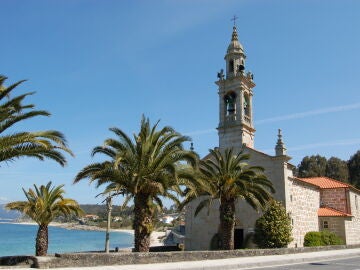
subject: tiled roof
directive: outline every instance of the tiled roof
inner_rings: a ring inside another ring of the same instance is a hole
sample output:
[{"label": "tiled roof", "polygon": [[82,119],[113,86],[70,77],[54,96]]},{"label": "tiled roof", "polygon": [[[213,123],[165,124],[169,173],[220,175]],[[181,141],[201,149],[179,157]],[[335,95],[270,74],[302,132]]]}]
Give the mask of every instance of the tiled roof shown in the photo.
[{"label": "tiled roof", "polygon": [[344,212],[339,211],[331,208],[325,207],[323,207],[318,209],[318,216],[321,217],[328,217],[332,216],[339,217],[350,217],[351,215]]},{"label": "tiled roof", "polygon": [[347,184],[330,178],[324,177],[313,177],[311,178],[295,178],[297,179],[304,182],[317,186],[320,188],[328,189],[331,188],[350,188],[351,186]]}]

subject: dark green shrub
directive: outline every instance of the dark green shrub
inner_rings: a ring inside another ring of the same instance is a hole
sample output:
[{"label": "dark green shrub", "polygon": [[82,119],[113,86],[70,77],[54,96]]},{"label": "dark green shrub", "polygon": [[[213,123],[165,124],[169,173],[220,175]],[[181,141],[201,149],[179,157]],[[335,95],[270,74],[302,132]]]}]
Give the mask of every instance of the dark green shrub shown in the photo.
[{"label": "dark green shrub", "polygon": [[327,231],[322,231],[321,233],[321,237],[323,245],[340,245],[344,244],[343,240],[338,236],[334,233]]},{"label": "dark green shrub", "polygon": [[321,234],[320,232],[307,232],[304,238],[304,245],[305,247],[320,246],[322,245]]},{"label": "dark green shrub", "polygon": [[256,222],[255,227],[254,242],[261,248],[280,248],[285,247],[292,241],[291,232],[292,230],[290,218],[287,213],[285,209],[280,202],[272,201],[268,206],[263,216],[259,218]]},{"label": "dark green shrub", "polygon": [[342,239],[334,233],[332,232],[326,231],[324,231],[320,232],[307,232],[304,238],[304,246],[310,247],[313,246],[318,246],[337,245],[341,245],[344,243]]}]

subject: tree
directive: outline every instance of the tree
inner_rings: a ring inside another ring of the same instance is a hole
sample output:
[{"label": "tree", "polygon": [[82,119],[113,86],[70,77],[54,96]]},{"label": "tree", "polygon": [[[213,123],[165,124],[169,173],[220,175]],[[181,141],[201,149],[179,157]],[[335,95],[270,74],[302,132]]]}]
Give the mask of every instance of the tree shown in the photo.
[{"label": "tree", "polygon": [[327,161],[325,157],[318,155],[314,155],[312,156],[308,156],[304,157],[298,167],[298,176],[301,177],[312,177],[325,176],[326,172],[326,169]]},{"label": "tree", "polygon": [[81,215],[82,211],[78,204],[75,200],[63,197],[64,192],[63,185],[52,187],[50,181],[46,186],[42,185],[38,188],[35,184],[33,189],[30,188],[28,191],[22,189],[28,201],[17,201],[9,203],[4,207],[9,210],[16,210],[25,214],[35,221],[39,226],[37,233],[35,249],[36,249],[36,256],[46,256],[48,248],[48,226],[51,221],[60,216]]},{"label": "tree", "polygon": [[349,173],[348,166],[346,162],[336,157],[332,157],[327,160],[325,157],[318,155],[314,155],[312,156],[308,156],[304,157],[300,164],[298,165],[296,175],[300,177],[315,177],[324,176],[344,182],[348,182],[349,177]]},{"label": "tree", "polygon": [[358,188],[360,188],[360,150],[359,150],[352,156],[351,157],[348,162],[349,175],[349,179],[350,183]]},{"label": "tree", "polygon": [[254,242],[261,248],[281,248],[285,247],[292,241],[291,232],[292,231],[291,222],[290,218],[286,212],[286,210],[280,202],[273,200],[268,206],[264,214],[256,221],[255,225],[255,229]]},{"label": "tree", "polygon": [[176,193],[181,193],[180,185],[185,184],[193,178],[193,172],[181,169],[180,162],[188,162],[195,167],[197,160],[197,155],[191,151],[184,150],[182,145],[184,141],[189,141],[189,138],[178,133],[172,128],[167,126],[157,131],[158,121],[154,126],[150,127],[150,121],[143,116],[139,133],[134,135],[133,140],[121,130],[117,128],[110,129],[117,137],[116,139],[110,138],[105,140],[103,146],[93,148],[93,155],[98,153],[107,156],[111,160],[101,163],[91,164],[80,171],[75,178],[75,183],[83,179],[88,178],[92,181],[97,181],[97,186],[106,184],[105,192],[112,192],[126,196],[124,206],[132,199],[134,203],[134,219],[133,226],[135,233],[135,252],[145,252],[149,251],[150,241],[150,235],[153,230],[154,222],[155,218],[154,213],[157,208],[162,208],[162,198],[169,198],[178,203],[179,203]]},{"label": "tree", "polygon": [[325,176],[334,179],[344,182],[348,182],[349,176],[349,171],[347,166],[347,162],[340,159],[336,157],[331,157],[331,158],[327,160]]},{"label": "tree", "polygon": [[271,198],[270,191],[274,192],[272,184],[263,173],[264,168],[257,166],[249,166],[246,162],[251,156],[241,153],[235,154],[232,149],[226,149],[223,153],[218,149],[210,150],[210,155],[208,159],[200,161],[199,167],[202,184],[200,194],[206,195],[196,209],[195,214],[196,216],[202,208],[210,205],[213,200],[219,200],[220,223],[219,234],[222,241],[222,248],[228,250],[234,249],[235,203],[238,200],[245,200],[249,205],[255,209],[263,208]]},{"label": "tree", "polygon": [[47,111],[39,110],[34,110],[34,104],[23,104],[24,99],[29,96],[35,93],[33,92],[26,93],[19,96],[11,97],[11,94],[24,80],[18,82],[7,87],[4,84],[7,78],[7,77],[0,75],[0,163],[5,162],[13,161],[22,157],[32,157],[40,160],[51,159],[57,162],[62,166],[66,165],[66,160],[62,152],[63,151],[72,155],[71,150],[67,147],[65,138],[63,134],[57,131],[52,130],[32,132],[14,132],[8,131],[17,124],[31,118],[39,116],[47,116],[51,115]]}]

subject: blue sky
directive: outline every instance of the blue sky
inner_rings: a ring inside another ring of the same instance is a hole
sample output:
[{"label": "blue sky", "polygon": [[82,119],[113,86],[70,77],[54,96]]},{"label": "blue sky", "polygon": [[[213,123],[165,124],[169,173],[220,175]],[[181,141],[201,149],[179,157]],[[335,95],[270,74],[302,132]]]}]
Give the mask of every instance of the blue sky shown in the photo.
[{"label": "blue sky", "polygon": [[56,129],[64,132],[76,157],[69,157],[68,167],[62,168],[52,161],[20,160],[0,167],[1,182],[0,202],[23,199],[21,188],[52,181],[56,184],[66,183],[67,196],[75,198],[81,203],[98,203],[102,200],[93,198],[100,192],[86,182],[72,186],[73,178],[80,169],[97,160],[90,157],[90,150],[112,135],[107,128],[116,126],[131,134],[138,130],[141,115],[145,114],[154,122],[161,118],[161,125],[168,125],[192,137],[196,151],[202,156],[218,144],[216,129],[218,122],[218,97],[215,82],[217,72],[224,67],[224,56],[231,36],[232,26],[231,17],[236,14],[239,37],[247,56],[246,68],[254,73],[255,84],[253,104],[256,131],[255,148],[273,155],[278,127],[283,130],[283,137],[293,164],[297,165],[305,155],[319,154],[327,157],[336,156],[346,160],[360,148],[360,128],[358,122],[360,114],[360,16],[360,0],[304,0],[290,1],[274,0],[212,1],[208,0],[156,1],[74,0],[70,1],[40,0],[2,0],[0,21],[2,26],[0,73],[9,77],[8,83],[29,79],[17,90],[17,94],[32,91],[38,92],[27,100],[36,104],[38,109],[46,109],[52,113],[51,118],[36,118],[16,127],[20,130]]}]

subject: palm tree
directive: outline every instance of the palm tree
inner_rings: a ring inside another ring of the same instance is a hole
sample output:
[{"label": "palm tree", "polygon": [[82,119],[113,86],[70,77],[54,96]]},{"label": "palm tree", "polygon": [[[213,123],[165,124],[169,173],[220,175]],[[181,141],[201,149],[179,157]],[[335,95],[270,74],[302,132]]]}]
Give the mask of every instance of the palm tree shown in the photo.
[{"label": "palm tree", "polygon": [[[66,165],[66,160],[61,151],[67,152],[72,155],[71,150],[67,147],[65,138],[63,134],[57,131],[52,130],[32,132],[10,132],[9,129],[14,127],[18,123],[37,116],[47,116],[51,115],[47,111],[39,110],[34,110],[34,104],[23,104],[24,99],[29,96],[35,93],[33,92],[26,93],[19,96],[11,97],[12,91],[19,85],[25,81],[23,80],[18,82],[7,87],[4,86],[7,77],[0,75],[0,162],[8,162],[23,157],[32,157],[40,160],[51,159],[57,162],[62,166]],[[4,133],[8,130],[7,134]]]},{"label": "palm tree", "polygon": [[42,185],[39,188],[34,184],[34,190],[30,188],[28,191],[23,189],[25,195],[28,201],[17,201],[9,203],[4,207],[9,210],[17,210],[28,216],[38,224],[39,226],[37,233],[35,250],[36,248],[36,256],[46,256],[48,248],[48,226],[51,221],[60,216],[64,216],[79,215],[83,213],[79,205],[75,200],[63,197],[64,192],[63,185],[52,187],[50,181],[46,186]]},{"label": "palm tree", "polygon": [[232,149],[226,149],[223,153],[218,149],[210,150],[210,156],[205,160],[201,160],[199,167],[201,181],[197,187],[201,189],[198,193],[188,189],[188,193],[192,191],[192,196],[188,196],[185,200],[189,201],[196,196],[205,195],[195,211],[196,216],[202,208],[210,205],[213,200],[218,199],[220,203],[219,209],[220,215],[220,225],[219,232],[222,242],[222,248],[226,250],[233,250],[234,248],[235,204],[237,200],[242,199],[246,201],[253,209],[258,209],[265,206],[267,202],[271,199],[270,191],[274,192],[272,184],[262,173],[264,169],[257,166],[249,166],[246,162],[250,156],[241,152],[235,154]]},{"label": "palm tree", "polygon": [[139,133],[131,140],[122,130],[115,128],[110,129],[117,137],[117,139],[110,138],[105,140],[104,146],[95,147],[92,153],[93,155],[98,153],[106,155],[111,160],[100,163],[91,164],[78,173],[74,181],[75,183],[83,179],[88,178],[92,181],[97,181],[97,186],[106,184],[105,192],[114,192],[125,196],[124,206],[132,199],[134,203],[134,217],[133,226],[135,233],[135,252],[145,252],[149,251],[150,241],[150,235],[153,230],[156,209],[162,208],[162,198],[167,197],[178,203],[177,193],[181,193],[180,185],[185,184],[191,180],[193,174],[179,168],[181,163],[185,161],[195,167],[197,160],[197,155],[191,151],[184,150],[182,144],[190,139],[178,133],[172,128],[167,126],[157,131],[158,122],[151,128],[150,121],[143,116]]}]

